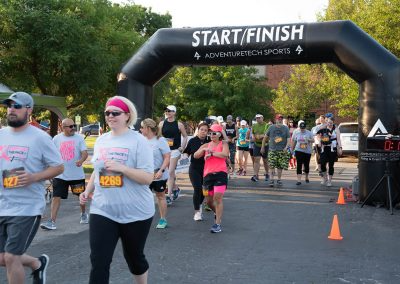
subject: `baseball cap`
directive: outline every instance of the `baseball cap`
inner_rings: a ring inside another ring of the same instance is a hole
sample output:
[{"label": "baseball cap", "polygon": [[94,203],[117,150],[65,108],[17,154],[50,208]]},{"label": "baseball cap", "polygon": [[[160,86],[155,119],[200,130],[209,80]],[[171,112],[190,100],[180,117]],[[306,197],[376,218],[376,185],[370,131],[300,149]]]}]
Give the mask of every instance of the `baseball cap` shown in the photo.
[{"label": "baseball cap", "polygon": [[334,118],[334,115],[331,113],[326,113],[325,116],[327,118]]},{"label": "baseball cap", "polygon": [[276,114],[275,119],[283,119],[283,116],[280,114]]},{"label": "baseball cap", "polygon": [[218,116],[217,119],[218,122],[223,122],[224,121],[222,116]]},{"label": "baseball cap", "polygon": [[306,122],[303,120],[299,120],[298,123],[298,124],[300,128],[300,124]]},{"label": "baseball cap", "polygon": [[210,128],[211,131],[216,132],[222,132],[223,130],[222,126],[221,126],[218,124],[213,124]]},{"label": "baseball cap", "polygon": [[243,119],[239,116],[237,116],[236,119],[236,121],[241,121]]},{"label": "baseball cap", "polygon": [[255,118],[259,118],[264,116],[261,114],[256,114]]},{"label": "baseball cap", "polygon": [[3,100],[3,104],[8,104],[12,101],[16,103],[26,107],[33,108],[34,104],[34,102],[32,96],[25,92],[16,92],[12,94],[7,98],[8,99]]},{"label": "baseball cap", "polygon": [[233,120],[233,119],[232,115],[229,115],[225,118],[228,120]]},{"label": "baseball cap", "polygon": [[301,129],[305,129],[306,127],[306,123],[303,121],[299,123],[300,130]]},{"label": "baseball cap", "polygon": [[240,125],[247,125],[247,124],[246,120],[241,120],[240,123]]},{"label": "baseball cap", "polygon": [[171,111],[176,112],[176,107],[173,105],[169,105],[164,109],[167,110]]}]

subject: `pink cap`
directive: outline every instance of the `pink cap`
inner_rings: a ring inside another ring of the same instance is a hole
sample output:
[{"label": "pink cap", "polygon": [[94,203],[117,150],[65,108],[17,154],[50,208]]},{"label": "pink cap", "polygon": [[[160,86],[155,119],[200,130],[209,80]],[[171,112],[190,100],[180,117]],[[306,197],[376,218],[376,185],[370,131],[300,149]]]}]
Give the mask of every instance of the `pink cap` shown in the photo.
[{"label": "pink cap", "polygon": [[211,131],[216,132],[222,132],[223,130],[222,126],[218,124],[213,124],[210,128]]}]

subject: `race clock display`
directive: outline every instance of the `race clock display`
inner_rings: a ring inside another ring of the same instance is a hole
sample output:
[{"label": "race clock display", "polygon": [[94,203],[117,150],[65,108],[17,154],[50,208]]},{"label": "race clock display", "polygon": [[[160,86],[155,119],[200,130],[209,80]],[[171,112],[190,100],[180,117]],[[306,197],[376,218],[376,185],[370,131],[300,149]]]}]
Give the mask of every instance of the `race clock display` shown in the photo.
[{"label": "race clock display", "polygon": [[400,152],[400,137],[393,137],[388,139],[385,137],[369,137],[371,138],[367,138],[367,144],[366,146],[367,150],[372,150],[386,152]]}]

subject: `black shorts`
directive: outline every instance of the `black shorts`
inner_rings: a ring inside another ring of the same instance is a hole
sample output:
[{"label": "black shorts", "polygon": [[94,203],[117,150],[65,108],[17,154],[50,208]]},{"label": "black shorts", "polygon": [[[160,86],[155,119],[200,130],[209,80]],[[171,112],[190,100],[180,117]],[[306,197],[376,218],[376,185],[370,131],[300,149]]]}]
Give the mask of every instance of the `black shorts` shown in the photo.
[{"label": "black shorts", "polygon": [[6,252],[15,255],[23,255],[26,251],[30,245],[37,232],[40,222],[42,216],[0,216],[0,253]]},{"label": "black shorts", "polygon": [[167,180],[156,180],[158,181],[153,181],[149,186],[149,188],[155,192],[165,192],[166,188],[166,186]]},{"label": "black shorts", "polygon": [[262,156],[263,160],[264,159],[268,158],[268,149],[269,149],[268,145],[265,145],[264,147],[265,151],[264,154],[261,154],[261,147],[260,147],[256,145],[254,145],[253,152],[253,156],[256,157]]},{"label": "black shorts", "polygon": [[218,172],[216,173],[211,173],[207,175],[203,178],[203,188],[205,188],[212,191],[214,186],[218,186],[227,185],[228,183],[228,174],[225,172]]},{"label": "black shorts", "polygon": [[53,197],[59,197],[62,199],[67,199],[68,197],[68,190],[71,185],[71,192],[74,194],[79,196],[85,189],[85,179],[77,180],[69,180],[69,181],[57,178],[53,178]]},{"label": "black shorts", "polygon": [[238,151],[249,151],[249,147],[248,146],[246,147],[236,146],[238,147]]}]

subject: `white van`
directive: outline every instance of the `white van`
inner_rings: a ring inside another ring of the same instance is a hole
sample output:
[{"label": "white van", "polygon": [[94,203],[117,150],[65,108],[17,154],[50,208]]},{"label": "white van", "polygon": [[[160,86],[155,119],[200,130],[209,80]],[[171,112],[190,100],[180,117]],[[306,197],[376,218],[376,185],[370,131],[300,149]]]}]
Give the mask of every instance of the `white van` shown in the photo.
[{"label": "white van", "polygon": [[342,145],[343,155],[358,155],[358,123],[356,122],[346,122],[344,123],[340,123],[338,127],[338,128],[340,132],[340,137]]}]

